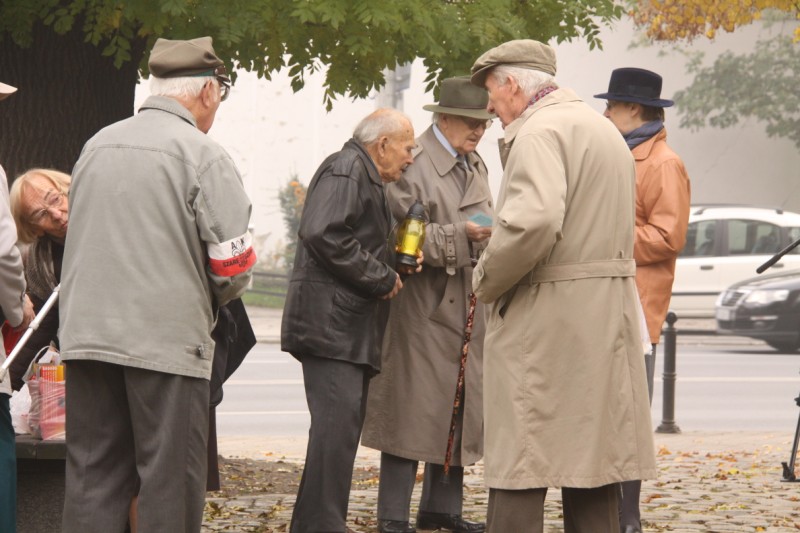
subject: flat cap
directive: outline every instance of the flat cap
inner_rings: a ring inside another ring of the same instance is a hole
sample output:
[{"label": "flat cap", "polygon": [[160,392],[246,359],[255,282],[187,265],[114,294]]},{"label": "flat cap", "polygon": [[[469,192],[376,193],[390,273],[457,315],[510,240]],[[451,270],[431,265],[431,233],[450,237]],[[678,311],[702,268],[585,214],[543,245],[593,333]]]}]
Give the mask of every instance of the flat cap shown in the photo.
[{"label": "flat cap", "polygon": [[225,65],[215,54],[212,44],[212,38],[208,36],[187,40],[173,40],[158,38],[151,52],[148,64],[151,75],[161,78],[188,77],[205,75],[214,76],[216,68]]},{"label": "flat cap", "polygon": [[0,101],[17,91],[17,88],[0,82]]},{"label": "flat cap", "polygon": [[476,60],[471,69],[471,83],[483,87],[490,68],[505,64],[512,66],[540,71],[554,76],[556,72],[556,58],[554,50],[546,44],[530,39],[521,39],[509,41],[487,51]]}]

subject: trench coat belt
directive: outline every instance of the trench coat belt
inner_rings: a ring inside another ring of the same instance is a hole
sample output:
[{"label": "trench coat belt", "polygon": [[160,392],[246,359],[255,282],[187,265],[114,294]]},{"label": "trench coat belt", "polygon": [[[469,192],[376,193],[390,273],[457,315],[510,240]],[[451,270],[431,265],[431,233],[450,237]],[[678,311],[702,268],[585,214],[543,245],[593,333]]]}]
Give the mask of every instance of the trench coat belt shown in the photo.
[{"label": "trench coat belt", "polygon": [[606,260],[542,265],[538,266],[519,281],[517,285],[534,285],[539,283],[564,281],[593,278],[624,277],[634,277],[636,270],[634,259],[614,259]]}]

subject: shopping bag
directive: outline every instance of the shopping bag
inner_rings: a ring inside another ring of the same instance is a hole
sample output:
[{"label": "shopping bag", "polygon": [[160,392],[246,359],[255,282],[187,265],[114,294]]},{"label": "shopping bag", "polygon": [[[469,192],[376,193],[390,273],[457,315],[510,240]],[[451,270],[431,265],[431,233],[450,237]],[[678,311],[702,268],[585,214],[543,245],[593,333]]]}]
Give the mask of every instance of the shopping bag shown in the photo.
[{"label": "shopping bag", "polygon": [[51,348],[37,361],[32,364],[32,373],[27,382],[31,398],[31,405],[28,417],[28,422],[33,436],[44,440],[65,439],[65,416],[66,412],[65,389],[65,368],[57,351]]},{"label": "shopping bag", "polygon": [[28,421],[31,403],[31,397],[29,391],[28,385],[24,384],[19,391],[15,391],[10,400],[10,409],[13,428],[16,434],[27,434],[31,433],[30,427]]}]

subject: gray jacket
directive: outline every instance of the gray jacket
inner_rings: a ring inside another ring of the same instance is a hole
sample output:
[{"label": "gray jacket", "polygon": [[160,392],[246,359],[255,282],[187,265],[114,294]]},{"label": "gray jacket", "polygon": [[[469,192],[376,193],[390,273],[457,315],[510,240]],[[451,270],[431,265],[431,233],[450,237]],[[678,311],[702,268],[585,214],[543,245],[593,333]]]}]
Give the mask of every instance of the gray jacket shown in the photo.
[{"label": "gray jacket", "polygon": [[242,294],[250,280],[255,259],[248,230],[251,206],[233,161],[223,148],[199,130],[192,115],[173,98],[149,97],[135,116],[103,129],[87,142],[75,167],[70,193],[70,222],[63,261],[59,335],[64,360],[87,359],[206,379],[210,376],[214,344],[210,336],[217,307]]},{"label": "gray jacket", "polygon": [[[26,286],[23,273],[23,267],[20,252],[16,246],[17,238],[17,230],[10,211],[8,195],[9,191],[5,171],[0,166],[0,310],[3,314],[0,318],[0,325],[5,318],[13,325],[19,325],[23,318],[22,301]],[[0,385],[0,393],[11,394],[10,378],[6,378]],[[2,347],[2,334],[0,334],[0,365],[5,359],[5,351]]]}]

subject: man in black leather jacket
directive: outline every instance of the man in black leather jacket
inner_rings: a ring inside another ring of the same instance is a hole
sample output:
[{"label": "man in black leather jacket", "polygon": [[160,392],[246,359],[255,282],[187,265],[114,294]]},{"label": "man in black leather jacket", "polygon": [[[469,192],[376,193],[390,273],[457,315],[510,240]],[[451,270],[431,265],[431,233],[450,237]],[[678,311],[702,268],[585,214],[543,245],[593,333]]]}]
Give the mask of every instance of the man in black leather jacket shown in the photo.
[{"label": "man in black leather jacket", "polygon": [[300,240],[284,309],[281,338],[282,350],[290,353],[302,363],[307,401],[312,416],[305,466],[291,522],[291,533],[344,533],[353,465],[363,423],[370,378],[380,370],[382,337],[388,314],[388,301],[403,287],[400,278],[390,265],[394,263],[391,242],[393,219],[386,201],[383,184],[399,180],[405,167],[412,163],[411,151],[415,146],[413,127],[405,114],[389,109],[379,109],[362,120],[342,150],[328,157],[318,169],[309,186],[299,230]]}]

